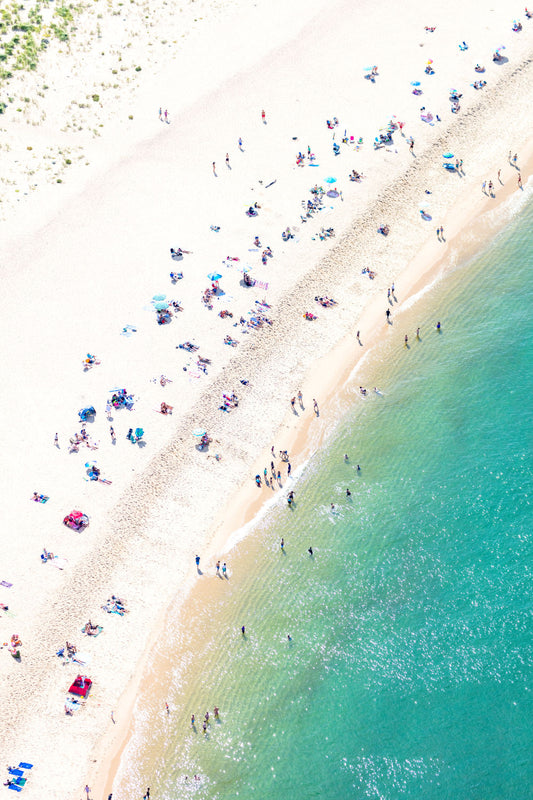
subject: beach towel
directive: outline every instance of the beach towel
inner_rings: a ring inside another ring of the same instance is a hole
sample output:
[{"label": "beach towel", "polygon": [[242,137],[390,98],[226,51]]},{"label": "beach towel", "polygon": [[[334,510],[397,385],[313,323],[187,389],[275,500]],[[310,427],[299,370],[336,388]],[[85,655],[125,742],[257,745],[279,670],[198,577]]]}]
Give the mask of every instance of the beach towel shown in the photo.
[{"label": "beach towel", "polygon": [[[99,635],[103,630],[103,626],[96,626],[98,627],[97,632],[90,634],[91,635],[89,636],[95,637]],[[83,633],[85,633],[84,627],[81,631]],[[90,635],[89,634],[85,634],[88,635]]]},{"label": "beach towel", "polygon": [[23,775],[23,770],[19,768],[18,769],[14,769],[12,768],[8,770],[9,774],[12,775],[20,777],[24,776]]},{"label": "beach towel", "polygon": [[10,789],[18,792],[22,791],[22,787],[12,783],[7,787]]},{"label": "beach towel", "polygon": [[7,588],[10,588],[14,585],[4,580],[3,579],[0,583],[0,585]]},{"label": "beach towel", "polygon": [[25,762],[20,762],[19,764],[19,768],[28,770],[33,768],[33,765],[29,763]]},{"label": "beach towel", "polygon": [[81,710],[81,704],[75,701],[73,701],[67,698],[65,702],[65,708],[67,708],[71,711]]},{"label": "beach towel", "polygon": [[256,286],[264,290],[268,290],[268,286],[269,286],[268,282],[264,282],[256,280],[254,282],[254,286]]}]

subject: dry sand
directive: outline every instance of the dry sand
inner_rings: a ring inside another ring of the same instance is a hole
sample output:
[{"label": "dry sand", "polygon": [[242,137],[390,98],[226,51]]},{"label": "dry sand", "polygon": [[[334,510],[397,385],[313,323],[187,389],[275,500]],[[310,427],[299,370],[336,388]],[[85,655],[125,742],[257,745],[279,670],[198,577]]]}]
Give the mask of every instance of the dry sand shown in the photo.
[{"label": "dry sand", "polygon": [[[14,616],[0,615],[3,642],[16,632],[23,640],[20,665],[4,649],[0,661],[0,703],[5,761],[29,760],[37,766],[24,792],[29,796],[80,797],[85,782],[108,780],[106,727],[118,746],[129,720],[125,711],[114,728],[109,716],[128,685],[131,699],[169,601],[183,600],[196,580],[194,553],[210,571],[224,541],[269,495],[252,483],[272,444],[306,458],[326,435],[336,410],[327,400],[378,335],[399,335],[383,323],[386,289],[395,280],[399,303],[451,265],[472,238],[465,226],[516,186],[516,169],[506,162],[509,149],[518,152],[525,187],[531,153],[527,115],[519,113],[531,101],[531,22],[517,35],[509,29],[518,8],[465,8],[426,3],[423,20],[413,5],[399,9],[392,3],[315,3],[203,5],[167,17],[151,3],[148,28],[136,9],[120,7],[121,21],[91,14],[77,26],[87,52],[47,53],[38,79],[54,75],[56,103],[47,94],[43,121],[2,118],[6,142],[15,140],[23,163],[2,152],[3,175],[23,190],[37,141],[40,155],[84,154],[79,167],[64,164],[61,171],[20,200],[4,192],[1,338],[4,343],[1,405],[3,428],[2,578],[14,584],[0,594]],[[66,691],[77,670],[54,656],[66,638],[88,655],[94,689],[84,709],[71,718],[62,713]],[[113,77],[119,88],[106,90],[109,100],[75,111],[77,133],[61,124],[71,113],[65,97],[93,93],[104,57],[108,69],[127,51],[129,68]],[[301,201],[330,174],[343,192],[312,220],[300,222]],[[78,429],[77,410],[93,404],[98,413],[87,429],[99,450],[67,454],[68,439]],[[111,444],[104,403],[113,387],[124,387],[135,395],[135,408],[113,414],[117,443]],[[271,306],[272,327],[246,332],[232,326],[264,297]],[[168,326],[157,326],[150,300],[159,291],[180,301],[184,309]],[[210,271],[221,270],[224,295],[209,312],[199,301]],[[337,140],[344,130],[365,141],[359,151],[345,144],[335,158],[325,119],[338,116]],[[406,125],[390,147],[374,151],[371,141],[393,114]],[[60,521],[73,507],[85,510],[92,521],[84,533],[69,532]],[[212,362],[205,376],[176,344],[190,338]],[[126,597],[131,611],[125,618],[105,614],[99,606],[113,593]],[[449,149],[464,161],[464,177],[443,171],[441,155]],[[238,266],[246,263],[269,290],[242,288]],[[84,463],[95,457],[110,486],[85,481]],[[196,451],[191,431],[204,426],[215,439],[207,454]],[[265,268],[251,247],[256,234],[275,251]],[[217,410],[223,393],[236,390],[242,402],[230,415]],[[321,166],[296,168],[295,155],[309,144]],[[43,545],[68,561],[62,571],[39,561]],[[102,636],[88,641],[79,631],[88,618],[105,626]],[[302,386],[307,413],[291,417],[289,400]],[[472,90],[476,60],[486,64],[486,89]],[[127,430],[141,425],[146,433],[143,448],[126,441]],[[450,114],[449,87],[463,91],[460,114]],[[102,364],[85,374],[80,363],[86,352],[95,352]],[[322,225],[335,227],[337,238],[323,242],[312,238]],[[339,305],[324,310],[312,300],[316,294],[334,296]],[[492,64],[493,47],[506,43],[507,64]],[[481,193],[481,182],[491,178],[498,189],[494,202]],[[179,264],[169,260],[170,245],[192,250]],[[376,63],[380,69],[375,84],[363,78],[363,67]],[[443,120],[430,126],[420,120],[421,105]],[[175,42],[183,33],[186,42],[151,52],[149,42]],[[172,418],[154,413],[162,399],[174,406]],[[261,206],[258,218],[249,220],[243,210],[256,200]],[[46,506],[28,500],[34,490],[51,496]],[[367,176],[360,185],[346,180],[353,167]],[[280,231],[292,225],[297,238],[284,244]],[[182,269],[185,277],[172,288],[169,271]],[[418,211],[426,201],[433,221],[422,222]],[[170,111],[170,126],[158,120],[159,105]],[[444,225],[447,244],[436,242],[435,226]],[[311,397],[321,404],[321,420],[313,419]],[[413,79],[422,80],[423,96],[412,96]],[[164,388],[152,381],[163,373],[173,381]],[[364,347],[347,344],[360,328]],[[436,75],[423,75],[428,58],[433,58]],[[240,341],[236,349],[222,343],[227,333]],[[313,324],[301,318],[306,309],[319,315]],[[386,239],[376,232],[382,222],[392,230]],[[360,271],[369,265],[377,274],[372,282]],[[81,36],[98,23],[101,37]],[[33,75],[17,91],[35,90]],[[120,334],[127,323],[138,329],[128,337]],[[406,136],[415,137],[415,157],[409,151]],[[465,54],[456,47],[464,38],[471,46]],[[233,318],[219,319],[221,308],[232,310]],[[222,263],[229,254],[241,261]]]}]

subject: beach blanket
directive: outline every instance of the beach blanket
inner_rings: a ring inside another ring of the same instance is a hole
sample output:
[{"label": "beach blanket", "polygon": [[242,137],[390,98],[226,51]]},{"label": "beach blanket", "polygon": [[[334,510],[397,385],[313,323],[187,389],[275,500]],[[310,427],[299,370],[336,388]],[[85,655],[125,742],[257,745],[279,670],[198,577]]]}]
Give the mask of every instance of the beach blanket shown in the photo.
[{"label": "beach blanket", "polygon": [[3,579],[0,583],[0,585],[7,588],[11,588],[13,585],[13,584],[4,580]]},{"label": "beach blanket", "polygon": [[29,763],[25,762],[20,762],[19,764],[19,768],[27,770],[33,768],[33,765]]},{"label": "beach blanket", "polygon": [[80,710],[82,707],[81,703],[67,698],[65,701],[65,708],[66,708],[73,712],[74,711]]},{"label": "beach blanket", "polygon": [[10,775],[18,776],[22,777],[24,773],[23,774],[23,770],[19,768],[17,769],[10,768],[8,771]]},{"label": "beach blanket", "polygon": [[22,787],[13,783],[11,783],[8,787],[9,789],[14,790],[18,792],[22,791]]},{"label": "beach blanket", "polygon": [[[97,626],[97,631],[92,633],[90,636],[95,637],[99,635],[103,630],[103,626]],[[85,633],[85,629],[83,627],[80,632]],[[90,634],[85,634],[88,635]]]},{"label": "beach blanket", "polygon": [[269,285],[268,282],[258,281],[259,280],[254,280],[253,285],[258,287],[264,290],[268,290]]}]

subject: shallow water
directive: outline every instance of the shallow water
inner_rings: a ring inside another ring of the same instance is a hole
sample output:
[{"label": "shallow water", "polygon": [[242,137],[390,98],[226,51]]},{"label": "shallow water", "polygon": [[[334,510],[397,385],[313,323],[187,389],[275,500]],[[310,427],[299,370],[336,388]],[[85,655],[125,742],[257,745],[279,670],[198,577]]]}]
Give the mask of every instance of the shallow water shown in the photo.
[{"label": "shallow water", "polygon": [[[323,450],[310,463],[296,486],[296,508],[280,504],[226,557],[232,573],[211,602],[197,600],[194,631],[181,632],[170,699],[172,716],[151,726],[146,754],[138,753],[137,770],[151,774],[152,795],[165,800],[193,795],[203,798],[336,798],[482,798],[529,798],[533,747],[531,683],[531,469],[533,290],[528,268],[533,259],[533,207],[531,203],[485,252],[447,277],[397,323],[410,332],[421,326],[422,337],[405,350],[393,336],[366,371],[367,386],[378,382],[384,396],[353,397],[353,403]],[[218,704],[222,719],[211,720],[206,737],[202,732],[203,713]],[[203,646],[195,657],[186,657],[188,636],[196,638],[200,631]],[[194,730],[188,722],[193,711],[198,721]],[[443,322],[440,335],[433,326],[438,318]]]}]

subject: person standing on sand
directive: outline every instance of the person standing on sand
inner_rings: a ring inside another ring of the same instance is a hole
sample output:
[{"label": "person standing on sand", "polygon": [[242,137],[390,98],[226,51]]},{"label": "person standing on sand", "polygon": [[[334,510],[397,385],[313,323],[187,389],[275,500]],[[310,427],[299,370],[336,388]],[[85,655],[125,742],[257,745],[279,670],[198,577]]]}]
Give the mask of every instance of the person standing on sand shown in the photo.
[{"label": "person standing on sand", "polygon": [[288,462],[287,467],[287,476],[289,477],[291,474],[291,466],[290,462]]},{"label": "person standing on sand", "polygon": [[225,563],[224,561],[222,568],[222,573],[224,577],[226,577],[227,571],[226,561]]},{"label": "person standing on sand", "polygon": [[162,120],[162,109],[160,106],[159,111],[159,119]]},{"label": "person standing on sand", "polygon": [[497,173],[497,177],[500,184],[502,183],[501,178],[501,169],[499,169]]},{"label": "person standing on sand", "polygon": [[216,164],[214,160],[212,163],[212,165],[213,173],[216,178]]},{"label": "person standing on sand", "polygon": [[303,408],[303,395],[301,391],[302,390],[299,390],[297,396],[300,407]]},{"label": "person standing on sand", "polygon": [[164,119],[167,124],[168,122],[168,112],[165,108],[164,115]]},{"label": "person standing on sand", "polygon": [[226,157],[225,159],[227,168],[230,168],[229,158],[229,154],[227,153],[226,152]]},{"label": "person standing on sand", "polygon": [[319,413],[319,409],[317,401],[313,397],[313,406],[315,414],[318,418]]},{"label": "person standing on sand", "polygon": [[191,727],[193,727],[194,729],[195,723],[195,715],[194,712],[191,716]]},{"label": "person standing on sand", "polygon": [[56,431],[54,439],[54,447],[55,445],[58,449],[59,447],[58,433]]},{"label": "person standing on sand", "polygon": [[408,335],[406,334],[404,338],[404,347],[408,348]]},{"label": "person standing on sand", "polygon": [[264,109],[263,109],[261,113],[261,116],[263,124],[266,124],[266,115]]},{"label": "person standing on sand", "polygon": [[440,227],[440,236],[442,240],[443,242],[444,240],[444,229],[442,225]]},{"label": "person standing on sand", "polygon": [[519,188],[522,189],[522,181],[520,172],[519,171],[518,176],[517,183]]},{"label": "person standing on sand", "polygon": [[290,402],[291,402],[291,406],[293,411],[295,411],[295,405],[296,399],[297,398],[293,397]]},{"label": "person standing on sand", "polygon": [[390,308],[387,308],[385,313],[386,313],[387,322],[390,323],[390,319],[391,313]]},{"label": "person standing on sand", "polygon": [[242,139],[243,138],[239,137],[238,142],[238,146],[240,150],[242,150],[242,146],[243,144]]},{"label": "person standing on sand", "polygon": [[436,234],[438,239],[440,240],[440,230],[439,226],[436,230]]},{"label": "person standing on sand", "polygon": [[416,338],[419,342],[420,338],[420,327],[417,327],[416,332]]},{"label": "person standing on sand", "polygon": [[200,560],[200,556],[198,555],[195,556],[195,561],[197,569],[198,572],[199,570]]},{"label": "person standing on sand", "polygon": [[218,576],[220,573],[220,561],[219,559],[216,563],[216,575]]}]

